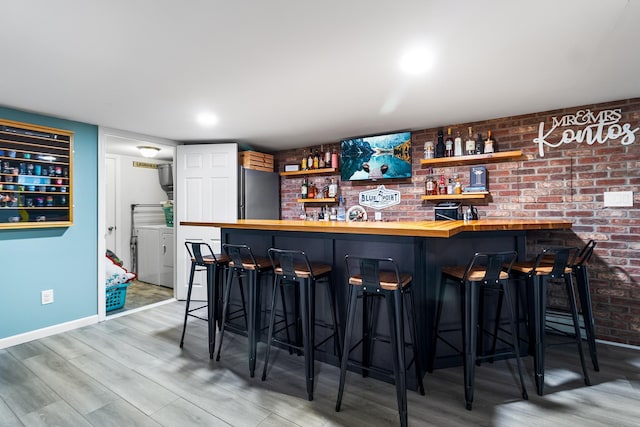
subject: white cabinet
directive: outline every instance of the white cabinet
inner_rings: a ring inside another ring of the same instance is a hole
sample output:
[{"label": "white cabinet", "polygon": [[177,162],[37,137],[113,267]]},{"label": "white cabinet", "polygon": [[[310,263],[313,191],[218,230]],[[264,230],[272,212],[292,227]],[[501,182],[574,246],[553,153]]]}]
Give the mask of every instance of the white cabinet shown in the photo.
[{"label": "white cabinet", "polygon": [[174,239],[173,228],[159,225],[153,225],[151,226],[141,226],[137,228],[138,264],[138,280],[157,285],[174,288],[173,274],[174,266]]}]

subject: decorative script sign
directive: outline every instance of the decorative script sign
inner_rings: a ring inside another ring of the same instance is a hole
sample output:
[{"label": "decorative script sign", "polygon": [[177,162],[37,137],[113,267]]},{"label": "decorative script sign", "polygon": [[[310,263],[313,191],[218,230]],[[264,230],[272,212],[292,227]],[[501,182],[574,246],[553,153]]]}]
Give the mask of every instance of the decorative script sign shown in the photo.
[{"label": "decorative script sign", "polygon": [[383,209],[400,203],[401,197],[399,191],[386,189],[384,185],[379,185],[376,189],[360,192],[359,197],[359,205],[370,207],[374,209]]},{"label": "decorative script sign", "polygon": [[[576,113],[559,117],[552,117],[552,123],[549,129],[545,130],[545,122],[540,122],[538,136],[532,141],[538,145],[540,157],[544,157],[544,146],[555,147],[574,142],[592,145],[596,143],[603,144],[610,140],[620,140],[622,145],[629,145],[635,142],[635,134],[640,128],[632,129],[629,123],[623,124],[619,123],[622,117],[621,109],[602,110],[596,113],[587,109],[577,111]],[[547,140],[557,129],[571,127],[563,130],[559,140]]]}]

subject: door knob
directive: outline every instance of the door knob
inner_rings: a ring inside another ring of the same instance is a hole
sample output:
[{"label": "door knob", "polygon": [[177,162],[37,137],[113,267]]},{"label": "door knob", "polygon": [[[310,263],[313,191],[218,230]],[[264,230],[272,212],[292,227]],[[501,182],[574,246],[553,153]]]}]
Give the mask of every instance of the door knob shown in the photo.
[{"label": "door knob", "polygon": [[110,232],[114,230],[116,228],[113,226],[109,227],[108,228],[109,233]]}]

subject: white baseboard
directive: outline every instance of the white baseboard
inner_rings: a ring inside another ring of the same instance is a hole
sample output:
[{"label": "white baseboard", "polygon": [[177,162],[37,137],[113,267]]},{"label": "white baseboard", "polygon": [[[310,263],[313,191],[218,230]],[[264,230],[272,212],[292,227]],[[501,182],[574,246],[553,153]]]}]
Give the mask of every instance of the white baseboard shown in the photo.
[{"label": "white baseboard", "polygon": [[49,336],[63,332],[90,325],[98,322],[98,315],[94,315],[88,317],[75,320],[40,329],[17,335],[11,336],[6,338],[0,339],[0,349],[9,347]]}]

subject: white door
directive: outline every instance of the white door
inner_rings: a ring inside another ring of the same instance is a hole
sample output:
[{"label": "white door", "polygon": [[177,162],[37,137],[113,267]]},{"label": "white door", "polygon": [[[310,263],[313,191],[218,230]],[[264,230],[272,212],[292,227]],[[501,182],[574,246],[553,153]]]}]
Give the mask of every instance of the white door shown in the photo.
[{"label": "white door", "polygon": [[[177,147],[175,166],[175,184],[174,227],[176,227],[176,298],[182,300],[186,299],[190,261],[184,243],[188,241],[199,241],[208,243],[216,253],[220,253],[221,247],[220,229],[211,227],[187,227],[178,225],[183,221],[207,222],[214,221],[228,221],[237,219],[237,143],[213,144],[183,145]],[[192,300],[206,300],[206,274],[197,272],[193,285]]]},{"label": "white door", "polygon": [[106,214],[105,234],[106,242],[106,248],[117,254],[118,249],[117,244],[116,222],[117,218],[116,214],[117,210],[116,183],[116,159],[112,157],[105,157],[106,192],[105,196]]}]

